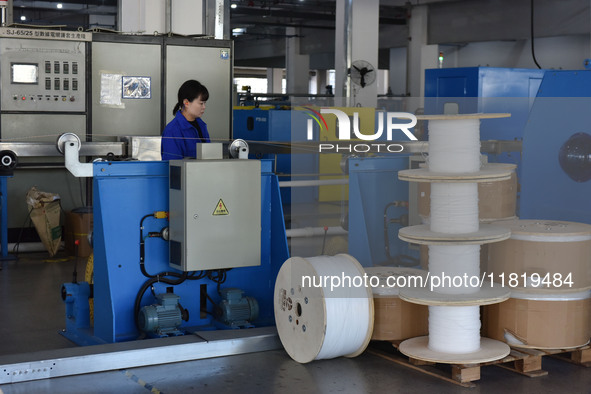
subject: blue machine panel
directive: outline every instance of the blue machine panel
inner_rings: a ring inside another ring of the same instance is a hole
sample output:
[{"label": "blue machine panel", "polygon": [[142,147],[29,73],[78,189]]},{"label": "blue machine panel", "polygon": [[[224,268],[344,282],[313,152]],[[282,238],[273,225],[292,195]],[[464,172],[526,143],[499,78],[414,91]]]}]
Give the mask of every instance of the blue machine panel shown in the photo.
[{"label": "blue machine panel", "polygon": [[[543,80],[537,97],[532,107],[524,135],[521,202],[520,211],[523,219],[561,220],[591,223],[591,180],[586,180],[591,172],[591,146],[587,143],[591,138],[591,71],[548,71]],[[570,150],[572,163],[577,173],[569,175],[560,162],[560,156],[566,149]],[[570,138],[577,134],[585,138]]]},{"label": "blue machine panel", "polygon": [[409,156],[405,154],[399,154],[387,157],[349,158],[349,253],[357,259],[363,266],[386,265],[392,266],[403,265],[411,266],[418,265],[418,252],[409,248],[409,244],[400,240],[398,236],[399,229],[408,225],[397,222],[402,217],[408,215],[409,182],[398,180],[398,171],[408,169],[409,163]]},{"label": "blue machine panel", "polygon": [[[271,141],[292,143],[305,140],[308,116],[304,111],[280,110],[266,110],[255,108],[257,109],[237,109],[233,111],[233,139],[243,139],[248,142],[253,141],[267,142]],[[291,180],[291,173],[306,174],[318,174],[318,155],[299,155],[296,161],[292,161],[292,154],[267,154],[260,158],[274,160],[274,170],[281,181]],[[300,190],[296,193],[292,193],[290,188],[282,188],[281,193],[283,203],[310,202],[317,198],[317,188],[308,188]],[[298,168],[291,168],[296,162]],[[291,201],[295,197],[298,201]],[[318,133],[315,126],[315,133]]]},{"label": "blue machine panel", "polygon": [[[437,114],[444,113],[444,107],[450,103],[457,104],[460,113],[512,113],[510,118],[487,120],[481,121],[481,140],[521,140],[531,105],[546,70],[505,68],[475,67],[465,68],[431,69],[425,70],[425,114]],[[518,152],[489,154],[489,161],[520,164],[520,156]]]}]

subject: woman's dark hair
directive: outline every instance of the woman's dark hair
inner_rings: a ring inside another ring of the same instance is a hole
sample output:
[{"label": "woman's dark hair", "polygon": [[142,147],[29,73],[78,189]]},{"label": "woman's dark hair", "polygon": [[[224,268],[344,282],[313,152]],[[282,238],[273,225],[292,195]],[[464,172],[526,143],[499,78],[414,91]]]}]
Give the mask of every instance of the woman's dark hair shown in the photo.
[{"label": "woman's dark hair", "polygon": [[206,87],[199,82],[195,80],[188,80],[183,83],[179,89],[178,94],[178,100],[176,104],[173,109],[173,115],[176,115],[177,111],[183,107],[183,101],[186,99],[191,102],[195,99],[200,98],[204,101],[207,101],[209,97],[209,93]]}]

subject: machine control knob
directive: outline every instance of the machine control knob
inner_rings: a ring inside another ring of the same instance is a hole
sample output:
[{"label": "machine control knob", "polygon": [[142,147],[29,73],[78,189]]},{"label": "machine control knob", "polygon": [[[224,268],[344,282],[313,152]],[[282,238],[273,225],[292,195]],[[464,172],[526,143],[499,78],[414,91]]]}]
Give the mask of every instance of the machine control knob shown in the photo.
[{"label": "machine control knob", "polygon": [[577,182],[585,182],[591,180],[591,135],[581,132],[574,134],[561,146],[559,153],[559,163],[564,172],[572,179]]}]

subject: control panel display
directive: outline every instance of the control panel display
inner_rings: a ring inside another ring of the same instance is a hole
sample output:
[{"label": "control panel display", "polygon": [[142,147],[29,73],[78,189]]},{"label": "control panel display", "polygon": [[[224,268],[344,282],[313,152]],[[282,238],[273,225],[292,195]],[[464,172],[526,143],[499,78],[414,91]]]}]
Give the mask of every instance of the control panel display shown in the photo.
[{"label": "control panel display", "polygon": [[13,63],[11,66],[11,82],[14,84],[38,84],[38,64],[26,64]]},{"label": "control panel display", "polygon": [[0,42],[1,111],[32,112],[85,112],[85,58],[85,42],[70,41],[11,38],[1,37]]}]

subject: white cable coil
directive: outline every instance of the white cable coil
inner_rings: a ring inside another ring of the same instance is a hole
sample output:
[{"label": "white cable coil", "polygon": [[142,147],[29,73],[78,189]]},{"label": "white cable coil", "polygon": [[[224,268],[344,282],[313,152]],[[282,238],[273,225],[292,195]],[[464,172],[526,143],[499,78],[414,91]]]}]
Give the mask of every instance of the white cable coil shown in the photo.
[{"label": "white cable coil", "polygon": [[480,168],[480,135],[479,131],[480,119],[460,119],[458,120],[431,120],[429,123],[429,153],[428,162],[430,172],[436,172],[467,173],[478,172]]},{"label": "white cable coil", "polygon": [[429,306],[429,342],[428,347],[434,351],[452,354],[459,354],[470,353],[478,351],[480,347],[480,329],[481,325],[480,321],[479,306]]},{"label": "white cable coil", "polygon": [[[460,120],[435,120],[429,122],[429,171],[434,172],[467,173],[479,172],[481,165],[479,131],[480,119],[462,119]],[[432,183],[430,205],[430,231],[452,234],[472,233],[479,231],[478,188],[477,183]],[[480,319],[478,306],[429,306],[429,342],[428,346],[431,350],[450,354],[463,354],[478,351],[480,347]],[[479,287],[470,287],[470,282],[462,279],[468,277],[479,276],[480,245],[429,245],[429,273],[434,276],[450,278],[450,283],[442,282],[442,286],[434,288],[435,292],[450,294],[472,294],[478,291]],[[461,279],[459,283],[455,283],[453,279]]]},{"label": "white cable coil", "polygon": [[472,294],[480,291],[479,282],[475,285],[471,282],[470,278],[479,278],[480,272],[480,245],[429,245],[429,272],[432,277],[437,277],[441,279],[441,286],[433,288],[435,292],[447,294]]},{"label": "white cable coil", "polygon": [[321,256],[309,258],[291,258],[285,262],[279,272],[275,288],[275,318],[280,339],[288,354],[297,362],[305,363],[314,360],[327,359],[343,356],[353,357],[364,351],[373,332],[373,297],[370,288],[365,286],[363,279],[365,273],[362,266],[350,255],[341,254],[336,256]]},{"label": "white cable coil", "polygon": [[454,234],[476,232],[479,230],[478,203],[478,187],[476,183],[431,183],[430,213],[431,211],[430,226],[431,231]]}]

